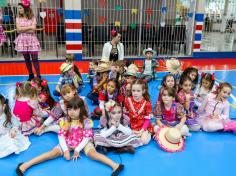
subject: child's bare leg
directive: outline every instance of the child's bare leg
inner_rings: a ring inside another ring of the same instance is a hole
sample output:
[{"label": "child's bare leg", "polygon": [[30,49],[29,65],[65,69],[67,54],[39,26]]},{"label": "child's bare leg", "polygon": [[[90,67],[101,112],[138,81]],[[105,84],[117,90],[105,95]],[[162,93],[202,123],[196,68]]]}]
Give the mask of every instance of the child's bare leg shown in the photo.
[{"label": "child's bare leg", "polygon": [[147,131],[144,131],[142,135],[141,136],[141,141],[142,141],[144,145],[146,145],[150,142],[151,138],[151,134]]},{"label": "child's bare leg", "polygon": [[42,154],[34,158],[29,161],[23,163],[19,168],[22,172],[25,172],[26,170],[34,165],[41,163],[48,160],[54,159],[62,155],[62,154],[61,150],[57,147],[54,148],[48,152]]},{"label": "child's bare leg", "polygon": [[94,149],[90,149],[88,153],[87,152],[87,156],[88,156],[92,159],[98,161],[99,161],[109,166],[113,169],[113,171],[117,169],[119,166],[119,165],[120,164],[116,163],[104,155],[99,153]]}]

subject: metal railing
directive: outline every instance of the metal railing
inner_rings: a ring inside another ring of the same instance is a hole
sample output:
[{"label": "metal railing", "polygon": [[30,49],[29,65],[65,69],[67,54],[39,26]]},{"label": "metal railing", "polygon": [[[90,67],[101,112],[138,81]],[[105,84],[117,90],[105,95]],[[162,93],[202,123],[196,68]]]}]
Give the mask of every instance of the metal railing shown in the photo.
[{"label": "metal railing", "polygon": [[141,56],[144,48],[151,47],[159,52],[160,55],[187,55],[186,46],[187,48],[187,31],[188,15],[190,7],[190,3],[184,6],[181,1],[159,0],[130,0],[126,1],[122,0],[82,0],[82,17],[83,27],[82,31],[83,35],[83,57],[101,57],[103,45],[107,41],[111,40],[110,35],[110,30],[115,29],[122,33],[122,37],[121,42],[124,44],[126,57],[134,57]]},{"label": "metal railing", "polygon": [[[37,0],[31,0],[31,7],[37,20],[37,28],[36,35],[40,42],[41,46],[41,51],[38,56],[43,59],[61,58],[61,57],[65,56],[66,51],[65,48],[65,42],[64,11],[63,5],[64,1],[62,0],[44,1],[46,2],[41,3]],[[12,0],[6,0],[7,4],[2,4],[0,8],[1,10],[0,18],[2,18],[2,25],[6,35],[7,39],[5,42],[3,42],[0,48],[0,58],[3,59],[16,58],[20,58],[22,55],[14,50],[15,46],[14,41],[17,36],[16,27],[17,8],[18,2],[20,1]]]},{"label": "metal railing", "polygon": [[[192,36],[193,23],[189,21],[189,17],[190,11],[191,7],[190,3],[184,3],[180,0],[173,1],[171,0],[116,0],[81,0],[82,6],[81,14],[82,18],[82,33],[83,57],[101,57],[104,43],[110,40],[110,30],[115,29],[122,33],[122,42],[125,48],[125,57],[140,57],[144,48],[151,47],[157,51],[161,55],[174,55],[179,56],[190,55],[192,51],[186,48],[192,45],[192,41],[190,36]],[[44,28],[44,30],[37,31],[37,36],[40,42],[42,48],[39,57],[47,59],[63,57],[66,53],[65,44],[64,6],[65,0],[53,0],[43,3],[39,3],[39,0],[31,0],[31,5],[38,22],[38,28]],[[0,48],[0,58],[6,59],[13,58],[19,58],[21,55],[14,50],[14,41],[17,35],[15,28],[15,21],[17,14],[17,6],[18,0],[7,0],[8,4],[1,8],[3,12],[3,26],[7,36],[7,40]]]}]

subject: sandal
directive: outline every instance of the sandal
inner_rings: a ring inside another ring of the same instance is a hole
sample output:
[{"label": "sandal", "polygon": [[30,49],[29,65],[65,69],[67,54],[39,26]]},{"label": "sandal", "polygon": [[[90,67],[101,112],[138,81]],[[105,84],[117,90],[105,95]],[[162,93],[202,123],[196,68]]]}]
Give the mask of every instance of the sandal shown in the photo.
[{"label": "sandal", "polygon": [[19,163],[16,169],[16,172],[17,176],[24,176],[24,173],[20,170],[20,166],[24,163],[20,163],[20,165]]}]

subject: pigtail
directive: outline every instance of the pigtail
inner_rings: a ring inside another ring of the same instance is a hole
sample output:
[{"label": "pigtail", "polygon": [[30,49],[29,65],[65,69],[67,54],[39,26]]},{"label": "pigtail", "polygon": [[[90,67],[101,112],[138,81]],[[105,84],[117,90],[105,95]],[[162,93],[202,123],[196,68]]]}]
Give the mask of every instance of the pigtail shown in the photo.
[{"label": "pigtail", "polygon": [[16,89],[15,93],[16,97],[18,97],[22,96],[22,83],[20,82],[16,82]]},{"label": "pigtail", "polygon": [[7,127],[8,124],[12,124],[11,117],[12,119],[11,111],[9,106],[9,102],[7,98],[4,98],[4,96],[0,94],[0,102],[2,106],[6,106],[4,108],[4,112],[6,116],[6,120],[3,124],[4,127]]},{"label": "pigtail", "polygon": [[201,88],[202,84],[203,79],[204,79],[209,82],[210,82],[210,86],[209,87],[210,91],[211,91],[213,87],[215,82],[215,78],[214,73],[212,74],[210,73],[206,73],[202,72],[201,75],[200,86]]},{"label": "pigtail", "polygon": [[227,82],[221,82],[220,84],[216,86],[216,91],[212,92],[217,96],[221,90],[225,87],[229,87],[232,91],[233,88],[231,84]]}]

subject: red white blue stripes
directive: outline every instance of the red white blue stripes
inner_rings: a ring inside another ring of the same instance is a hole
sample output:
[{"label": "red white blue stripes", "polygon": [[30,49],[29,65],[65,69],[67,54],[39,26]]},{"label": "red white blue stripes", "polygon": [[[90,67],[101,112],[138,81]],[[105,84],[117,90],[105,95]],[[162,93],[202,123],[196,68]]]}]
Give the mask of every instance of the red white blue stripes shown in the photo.
[{"label": "red white blue stripes", "polygon": [[193,51],[195,52],[199,52],[201,47],[201,43],[202,35],[203,26],[204,14],[202,13],[196,13],[195,18],[196,25],[195,26],[195,33],[194,42]]},{"label": "red white blue stripes", "polygon": [[[81,10],[65,10],[65,24],[66,42],[66,49],[67,53],[74,54],[77,61],[82,59],[82,27],[81,14]],[[77,3],[81,3],[79,2],[77,1]]]}]

